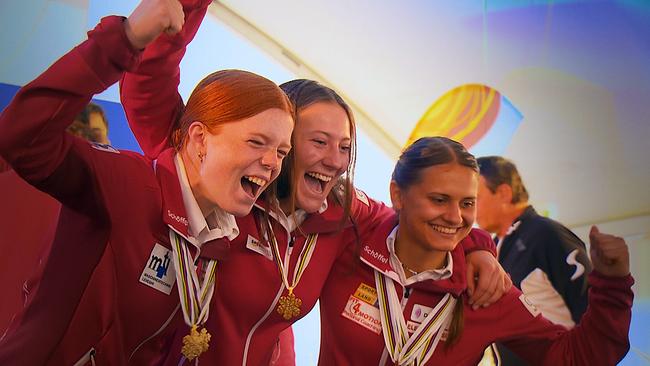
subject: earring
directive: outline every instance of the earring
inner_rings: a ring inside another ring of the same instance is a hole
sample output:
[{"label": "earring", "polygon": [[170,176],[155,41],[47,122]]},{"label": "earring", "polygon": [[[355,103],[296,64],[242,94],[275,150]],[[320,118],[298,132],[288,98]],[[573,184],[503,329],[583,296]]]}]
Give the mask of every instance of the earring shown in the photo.
[{"label": "earring", "polygon": [[198,153],[198,157],[200,161],[200,163],[203,163],[204,162],[205,154],[204,154],[200,152]]}]

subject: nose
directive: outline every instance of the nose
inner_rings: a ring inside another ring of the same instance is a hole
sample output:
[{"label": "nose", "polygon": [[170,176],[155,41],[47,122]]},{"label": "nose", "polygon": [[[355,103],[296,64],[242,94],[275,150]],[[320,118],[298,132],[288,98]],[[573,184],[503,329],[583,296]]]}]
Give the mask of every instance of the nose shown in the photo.
[{"label": "nose", "polygon": [[341,151],[337,146],[333,146],[323,160],[323,164],[327,167],[337,171],[338,172],[345,170],[347,168],[349,161],[349,152]]},{"label": "nose", "polygon": [[271,170],[274,170],[278,168],[280,163],[280,159],[278,156],[276,151],[272,149],[270,149],[262,156],[261,163],[262,165],[267,168]]},{"label": "nose", "polygon": [[458,226],[462,224],[463,220],[461,212],[461,208],[455,204],[450,203],[447,207],[443,216],[444,220],[453,225]]}]

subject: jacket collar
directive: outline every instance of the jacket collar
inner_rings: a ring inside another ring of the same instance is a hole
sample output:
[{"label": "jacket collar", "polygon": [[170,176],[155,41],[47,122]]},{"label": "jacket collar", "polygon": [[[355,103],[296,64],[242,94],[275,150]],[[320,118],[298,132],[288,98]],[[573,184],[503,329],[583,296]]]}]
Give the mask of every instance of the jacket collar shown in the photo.
[{"label": "jacket collar", "polygon": [[[399,276],[391,266],[389,259],[391,255],[389,251],[386,239],[398,223],[398,216],[396,214],[382,221],[369,239],[362,242],[360,255],[361,261],[373,269],[379,271],[399,284],[400,283]],[[465,257],[462,243],[461,241],[451,253],[453,260],[453,272],[450,278],[442,280],[427,280],[409,285],[408,287],[431,293],[450,293],[454,296],[457,297],[463,293],[467,286]],[[463,241],[472,239],[466,238]]]},{"label": "jacket collar", "polygon": [[[342,228],[340,226],[340,221],[344,212],[343,207],[328,197],[327,202],[327,208],[322,212],[318,213],[308,214],[307,217],[299,227],[299,231],[300,231],[307,235],[312,234],[324,234],[338,231],[340,229],[344,229],[352,226],[352,223],[350,219],[346,220]],[[259,199],[255,204],[255,208],[261,211],[267,210],[269,205],[265,200]],[[276,214],[272,211],[269,211],[269,215],[272,219],[279,221]]]},{"label": "jacket collar", "polygon": [[533,207],[532,205],[528,205],[522,213],[515,221],[515,223],[518,222],[529,219],[530,218],[538,215],[536,211]]},{"label": "jacket collar", "polygon": [[[153,161],[153,166],[160,186],[162,197],[163,216],[162,218],[164,223],[186,239],[189,237],[189,223],[182,198],[182,194],[178,176],[174,162],[176,151],[172,148],[168,148],[159,155],[158,159]],[[228,254],[230,246],[230,241],[225,237],[204,243],[201,249],[200,256],[210,259],[224,259]]]}]

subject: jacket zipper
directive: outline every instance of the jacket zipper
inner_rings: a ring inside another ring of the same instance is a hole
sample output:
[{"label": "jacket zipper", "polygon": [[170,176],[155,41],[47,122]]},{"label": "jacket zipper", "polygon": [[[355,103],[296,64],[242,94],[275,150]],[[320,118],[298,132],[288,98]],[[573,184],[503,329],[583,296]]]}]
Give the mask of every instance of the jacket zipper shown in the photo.
[{"label": "jacket zipper", "polygon": [[145,339],[134,349],[129,358],[127,363],[130,363],[132,358],[141,347],[146,343],[161,333],[169,324],[174,317],[176,313],[180,307],[180,303],[179,303],[169,317],[157,331]]}]

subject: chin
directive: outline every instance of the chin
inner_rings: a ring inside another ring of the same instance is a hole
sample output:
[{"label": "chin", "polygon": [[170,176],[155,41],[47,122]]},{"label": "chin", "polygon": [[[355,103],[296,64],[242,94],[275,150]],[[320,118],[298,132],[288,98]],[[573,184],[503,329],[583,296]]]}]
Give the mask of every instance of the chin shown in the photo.
[{"label": "chin", "polygon": [[247,204],[229,203],[231,204],[226,204],[222,206],[220,206],[223,210],[237,217],[242,217],[247,215],[251,212],[253,205],[254,204]]},{"label": "chin", "polygon": [[453,251],[460,241],[461,240],[456,240],[456,238],[453,239],[449,238],[450,239],[441,240],[437,240],[431,245],[432,249],[439,251],[444,251],[449,252]]},{"label": "chin", "polygon": [[305,212],[309,214],[318,212],[322,205],[324,200],[316,199],[302,199],[298,198],[297,201],[297,208],[303,209]]}]

